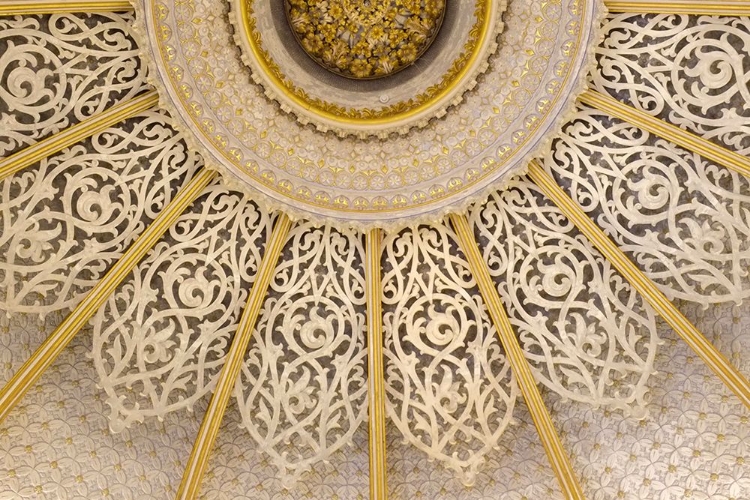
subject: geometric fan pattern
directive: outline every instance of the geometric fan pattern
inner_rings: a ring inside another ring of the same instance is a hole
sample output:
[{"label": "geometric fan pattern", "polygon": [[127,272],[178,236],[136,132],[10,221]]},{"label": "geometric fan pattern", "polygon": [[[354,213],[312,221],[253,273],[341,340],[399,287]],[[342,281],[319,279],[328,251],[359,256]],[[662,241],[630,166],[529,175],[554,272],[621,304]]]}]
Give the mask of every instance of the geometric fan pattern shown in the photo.
[{"label": "geometric fan pattern", "polygon": [[[248,347],[238,359],[239,373],[202,482],[200,498],[368,498],[368,423],[372,340],[368,336],[369,234],[294,220],[279,249],[279,261],[265,262],[284,214],[270,213],[219,180],[211,180],[159,236],[0,426],[0,498],[175,498],[203,416],[240,332],[254,286],[270,273]],[[493,291],[497,294],[587,498],[750,498],[750,412],[660,317],[631,282],[525,174],[463,213]],[[388,491],[390,498],[480,499],[564,498],[532,421],[533,404],[521,397],[524,381],[512,368],[512,354],[500,341],[491,302],[455,223],[445,219],[383,235],[380,281],[385,394]],[[745,376],[750,375],[750,312],[744,300],[750,292],[750,181],[742,175],[609,114],[580,103],[538,164]],[[87,296],[205,166],[165,110],[143,111],[6,177],[0,190],[0,380],[6,384],[58,324]],[[608,16],[589,87],[740,154],[750,151],[747,122],[750,27],[746,18],[625,14]],[[0,16],[0,155],[4,158],[150,90],[131,30],[132,13]]]}]

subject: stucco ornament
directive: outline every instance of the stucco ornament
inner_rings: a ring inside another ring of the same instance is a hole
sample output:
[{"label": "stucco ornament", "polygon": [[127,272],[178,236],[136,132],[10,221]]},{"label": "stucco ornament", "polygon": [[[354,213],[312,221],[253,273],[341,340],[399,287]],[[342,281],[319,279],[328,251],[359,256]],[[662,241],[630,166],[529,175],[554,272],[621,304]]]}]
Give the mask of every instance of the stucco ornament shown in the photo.
[{"label": "stucco ornament", "polygon": [[415,63],[433,42],[443,21],[445,10],[445,0],[414,0],[364,1],[336,0],[320,2],[309,2],[305,0],[285,0],[285,10],[289,24],[295,37],[307,54],[323,67],[339,75],[356,79],[367,79],[380,78],[391,75]]},{"label": "stucco ornament", "polygon": [[189,0],[173,3],[156,0],[134,0],[137,11],[135,31],[150,67],[150,80],[159,89],[163,104],[175,116],[192,147],[204,157],[209,168],[219,169],[230,186],[251,194],[264,209],[282,209],[294,217],[342,227],[395,229],[418,222],[433,222],[482,198],[524,169],[530,158],[542,154],[572,108],[577,94],[583,88],[599,35],[600,19],[605,10],[598,0],[505,1],[446,2],[445,18],[433,44],[416,63],[394,75],[371,81],[355,81],[328,72],[309,58],[296,41],[281,2],[272,5],[248,0],[231,0],[228,14],[225,2],[217,0]]}]

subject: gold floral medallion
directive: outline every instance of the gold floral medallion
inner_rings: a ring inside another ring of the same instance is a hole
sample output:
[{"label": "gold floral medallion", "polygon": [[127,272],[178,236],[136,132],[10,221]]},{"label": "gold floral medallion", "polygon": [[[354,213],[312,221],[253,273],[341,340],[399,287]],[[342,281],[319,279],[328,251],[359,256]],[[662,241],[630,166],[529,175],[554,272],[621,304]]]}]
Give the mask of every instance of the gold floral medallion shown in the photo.
[{"label": "gold floral medallion", "polygon": [[[338,136],[375,137],[384,138],[393,133],[405,135],[411,130],[425,127],[430,120],[444,116],[449,108],[461,102],[465,93],[476,85],[477,79],[489,66],[488,61],[498,46],[496,37],[503,29],[502,15],[508,0],[473,0],[464,2],[440,0],[287,0],[279,3],[256,0],[231,0],[232,12],[230,19],[236,27],[235,42],[240,46],[242,61],[250,67],[252,80],[262,86],[266,96],[278,102],[282,110],[291,114],[302,124],[313,124],[320,132],[334,131]],[[341,75],[357,81],[356,86],[333,75]],[[318,59],[319,64],[311,63],[310,58]],[[387,80],[379,77],[393,74]]]},{"label": "gold floral medallion", "polygon": [[445,10],[445,0],[285,0],[287,18],[297,40],[308,55],[324,68],[344,77],[358,79],[376,79],[393,74],[413,64],[433,42],[443,21]]}]

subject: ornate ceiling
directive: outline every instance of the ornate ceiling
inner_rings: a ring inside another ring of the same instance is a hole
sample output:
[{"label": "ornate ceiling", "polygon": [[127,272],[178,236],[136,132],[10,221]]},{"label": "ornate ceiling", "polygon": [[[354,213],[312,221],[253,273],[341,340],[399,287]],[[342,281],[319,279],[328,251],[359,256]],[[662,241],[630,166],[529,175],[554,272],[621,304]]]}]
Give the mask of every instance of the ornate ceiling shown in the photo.
[{"label": "ornate ceiling", "polygon": [[[746,311],[750,188],[747,78],[750,47],[750,5],[708,6],[695,2],[489,1],[457,6],[449,2],[436,40],[412,66],[378,80],[356,82],[327,71],[302,53],[283,6],[236,0],[21,2],[0,5],[0,310],[0,449],[0,498],[410,498],[460,499],[533,498],[750,498],[748,323]],[[431,2],[392,2],[417,13]],[[395,106],[422,93],[426,101]],[[378,38],[360,33],[351,43]]]}]

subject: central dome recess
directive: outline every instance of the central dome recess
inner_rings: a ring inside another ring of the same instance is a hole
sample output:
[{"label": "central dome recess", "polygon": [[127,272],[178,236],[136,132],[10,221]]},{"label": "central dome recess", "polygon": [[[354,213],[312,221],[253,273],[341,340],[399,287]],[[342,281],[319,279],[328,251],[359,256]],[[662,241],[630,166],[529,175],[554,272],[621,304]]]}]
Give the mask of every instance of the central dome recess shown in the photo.
[{"label": "central dome recess", "polygon": [[393,0],[387,1],[365,0],[285,0],[287,19],[297,40],[307,54],[322,67],[338,75],[355,79],[376,79],[391,75],[413,64],[427,49],[435,39],[445,14],[445,0]]}]

